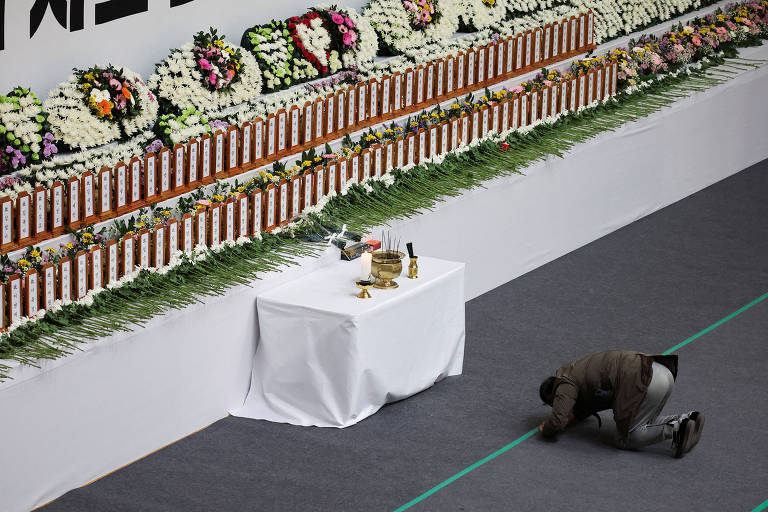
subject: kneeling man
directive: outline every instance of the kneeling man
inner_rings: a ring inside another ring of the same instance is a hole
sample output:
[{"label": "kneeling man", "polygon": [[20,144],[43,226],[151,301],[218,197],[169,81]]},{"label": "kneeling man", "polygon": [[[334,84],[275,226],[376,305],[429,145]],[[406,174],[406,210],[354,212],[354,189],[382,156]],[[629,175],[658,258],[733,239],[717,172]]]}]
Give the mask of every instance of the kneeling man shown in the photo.
[{"label": "kneeling man", "polygon": [[538,427],[545,437],[553,437],[574,420],[580,420],[604,410],[612,409],[618,433],[617,445],[624,449],[634,449],[668,440],[672,441],[673,455],[678,458],[693,448],[699,440],[704,424],[704,415],[697,411],[660,417],[661,412],[671,393],[677,372],[677,355],[651,355],[625,350],[612,350],[594,354],[564,365],[540,385],[540,396],[544,403],[552,407],[552,414]]}]

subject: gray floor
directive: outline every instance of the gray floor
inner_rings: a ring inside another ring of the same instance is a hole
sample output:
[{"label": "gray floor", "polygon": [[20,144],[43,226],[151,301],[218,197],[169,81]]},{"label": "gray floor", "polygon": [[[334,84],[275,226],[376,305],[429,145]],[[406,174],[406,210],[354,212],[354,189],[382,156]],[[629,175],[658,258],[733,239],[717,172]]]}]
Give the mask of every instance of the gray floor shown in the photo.
[{"label": "gray floor", "polygon": [[[89,486],[70,492],[44,510],[177,511],[229,510],[290,511],[392,511],[456,473],[507,444],[537,425],[547,415],[537,396],[538,383],[562,363],[591,352],[611,348],[630,348],[659,353],[705,328],[768,291],[768,165],[766,161],[467,303],[467,337],[464,375],[444,381],[417,396],[389,406],[356,426],[342,430],[296,427],[231,417]],[[576,427],[552,444],[533,437],[413,506],[412,511],[642,511],[653,510],[750,511],[768,498],[768,423],[768,373],[764,368],[768,355],[768,299],[680,350],[680,375],[667,411],[680,412],[696,408],[707,413],[708,421],[700,446],[681,460],[672,459],[662,445],[644,452],[622,452],[606,443],[614,425],[605,412],[601,432],[593,418]]]}]

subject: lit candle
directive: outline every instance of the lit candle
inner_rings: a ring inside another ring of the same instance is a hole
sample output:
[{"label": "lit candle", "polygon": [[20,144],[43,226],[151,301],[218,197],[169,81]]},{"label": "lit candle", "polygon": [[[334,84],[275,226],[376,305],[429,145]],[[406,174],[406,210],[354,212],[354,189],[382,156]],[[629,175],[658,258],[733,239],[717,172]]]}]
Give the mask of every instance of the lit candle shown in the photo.
[{"label": "lit candle", "polygon": [[372,253],[366,251],[361,254],[361,280],[366,281],[368,280],[371,273],[372,259]]}]

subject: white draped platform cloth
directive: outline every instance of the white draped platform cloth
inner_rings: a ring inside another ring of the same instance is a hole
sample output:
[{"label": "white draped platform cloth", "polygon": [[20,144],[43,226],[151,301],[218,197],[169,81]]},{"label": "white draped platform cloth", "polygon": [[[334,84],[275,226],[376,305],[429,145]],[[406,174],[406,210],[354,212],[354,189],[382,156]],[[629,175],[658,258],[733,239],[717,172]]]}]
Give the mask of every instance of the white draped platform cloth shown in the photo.
[{"label": "white draped platform cloth", "polygon": [[392,290],[370,289],[372,299],[359,299],[354,284],[360,273],[360,261],[342,261],[258,296],[259,341],[256,351],[250,391],[244,405],[234,415],[305,426],[342,427],[353,425],[378,411],[384,404],[405,398],[423,390],[445,377],[462,373],[465,333],[464,264],[424,257],[420,257],[419,279],[407,279],[407,268],[397,280],[399,288]]}]

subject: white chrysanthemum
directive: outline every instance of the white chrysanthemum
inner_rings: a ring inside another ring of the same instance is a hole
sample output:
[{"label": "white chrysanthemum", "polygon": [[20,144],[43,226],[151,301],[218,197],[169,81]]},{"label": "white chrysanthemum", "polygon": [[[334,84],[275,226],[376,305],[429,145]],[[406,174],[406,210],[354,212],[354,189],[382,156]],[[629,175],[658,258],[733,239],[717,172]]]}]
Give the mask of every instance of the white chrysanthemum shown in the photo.
[{"label": "white chrysanthemum", "polygon": [[453,0],[433,0],[440,15],[439,21],[431,23],[423,30],[416,30],[412,28],[410,15],[403,5],[402,0],[373,0],[363,11],[362,16],[367,19],[387,46],[393,48],[396,53],[403,53],[410,49],[437,41],[449,40],[457,30],[459,23],[459,14]]},{"label": "white chrysanthemum", "polygon": [[193,58],[192,50],[193,45],[189,43],[172,52],[162,63],[157,66],[156,71],[149,80],[149,85],[158,97],[166,100],[180,109],[193,108],[205,113],[217,112],[228,107],[245,103],[259,96],[262,84],[261,73],[254,57],[251,53],[233,44],[225,43],[226,46],[234,50],[240,50],[242,56],[239,80],[233,82],[230,88],[219,90],[211,90],[201,82],[202,76]]},{"label": "white chrysanthemum", "polygon": [[473,27],[477,30],[481,30],[492,26],[505,17],[507,9],[507,0],[495,0],[494,4],[490,5],[481,0],[454,0],[460,20],[466,27]]}]

